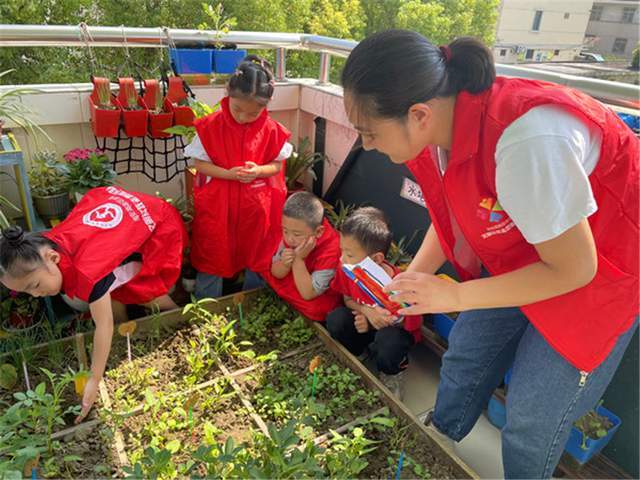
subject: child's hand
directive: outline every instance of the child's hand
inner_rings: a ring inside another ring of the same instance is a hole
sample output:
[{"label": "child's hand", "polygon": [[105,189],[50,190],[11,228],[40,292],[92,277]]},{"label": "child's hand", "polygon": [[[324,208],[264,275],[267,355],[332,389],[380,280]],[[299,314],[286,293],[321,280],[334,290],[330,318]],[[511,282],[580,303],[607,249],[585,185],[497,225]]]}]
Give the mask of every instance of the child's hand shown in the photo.
[{"label": "child's hand", "polygon": [[388,311],[378,306],[374,307],[363,307],[362,312],[366,317],[373,327],[377,330],[393,325],[397,318]]},{"label": "child's hand", "polygon": [[245,162],[245,167],[241,169],[239,181],[243,183],[249,183],[253,181],[258,177],[259,173],[259,167],[256,163],[252,162]]},{"label": "child's hand", "polygon": [[244,177],[244,176],[242,172],[244,171],[245,167],[234,167],[232,168],[227,170],[228,174],[228,179],[231,180],[240,181],[244,183],[247,183],[243,181]]},{"label": "child's hand", "polygon": [[90,411],[97,397],[100,379],[96,379],[94,375],[92,375],[87,382],[85,386],[84,391],[82,403],[82,409],[79,415],[75,420],[75,424],[78,424],[83,421]]},{"label": "child's hand", "polygon": [[312,236],[309,237],[295,249],[295,253],[296,257],[302,260],[306,259],[306,258],[311,252],[316,247],[317,241],[316,237]]},{"label": "child's hand", "polygon": [[369,329],[369,323],[365,315],[359,312],[354,311],[354,325],[358,333],[366,333]]},{"label": "child's hand", "polygon": [[287,267],[291,267],[295,258],[296,254],[294,250],[290,248],[285,248],[282,252],[281,256],[281,260],[283,264]]}]

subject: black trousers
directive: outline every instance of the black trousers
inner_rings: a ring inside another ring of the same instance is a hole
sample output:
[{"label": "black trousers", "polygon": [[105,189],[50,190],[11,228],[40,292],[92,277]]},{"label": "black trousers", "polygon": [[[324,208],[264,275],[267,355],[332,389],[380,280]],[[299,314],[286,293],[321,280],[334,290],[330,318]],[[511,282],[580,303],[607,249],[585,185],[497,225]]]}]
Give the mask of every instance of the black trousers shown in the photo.
[{"label": "black trousers", "polygon": [[364,333],[359,333],[356,329],[354,323],[354,315],[348,307],[339,307],[328,314],[326,318],[326,326],[332,337],[340,342],[353,354],[357,356],[363,353],[366,347],[370,345],[370,350],[375,357],[378,370],[389,375],[397,374],[407,366],[409,349],[414,345],[414,339],[412,335],[401,327],[390,326],[377,330],[370,326],[370,330]]}]

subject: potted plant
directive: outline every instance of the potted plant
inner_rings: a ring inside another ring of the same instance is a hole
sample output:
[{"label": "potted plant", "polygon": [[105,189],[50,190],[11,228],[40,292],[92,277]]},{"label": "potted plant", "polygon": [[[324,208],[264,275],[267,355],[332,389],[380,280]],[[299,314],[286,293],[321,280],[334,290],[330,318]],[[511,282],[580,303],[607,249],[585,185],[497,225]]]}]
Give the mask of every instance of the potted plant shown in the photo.
[{"label": "potted plant", "polygon": [[302,176],[307,172],[314,180],[317,178],[315,172],[311,169],[315,164],[325,159],[324,155],[318,152],[313,151],[310,144],[309,139],[305,137],[300,142],[298,149],[286,160],[285,167],[285,172],[287,188],[291,193],[304,188],[301,183]]},{"label": "potted plant", "polygon": [[[5,120],[9,120],[17,126],[24,129],[27,134],[35,135],[36,132],[40,133],[50,141],[52,140],[43,129],[36,123],[32,119],[34,112],[25,104],[20,101],[21,96],[28,94],[39,93],[40,91],[36,89],[24,88],[15,88],[0,92],[0,138],[3,134],[3,128]],[[0,72],[0,79],[14,71],[14,69],[4,71]]]},{"label": "potted plant", "polygon": [[116,101],[111,92],[111,88],[109,79],[101,77],[94,77],[92,80],[94,87],[93,91],[89,98],[91,122],[95,137],[117,137],[119,128],[121,111]]},{"label": "potted plant", "polygon": [[29,174],[29,182],[36,210],[43,219],[48,220],[55,218],[64,218],[70,209],[68,186],[68,169],[66,165],[58,161],[55,152],[49,151],[40,151],[34,156]]},{"label": "potted plant", "polygon": [[118,103],[122,111],[125,134],[129,137],[142,137],[146,135],[148,123],[148,112],[147,107],[143,100],[138,94],[136,90],[133,78],[119,78],[120,90],[118,96]]},{"label": "potted plant", "polygon": [[77,203],[87,191],[93,188],[104,186],[113,185],[117,173],[113,169],[110,161],[106,154],[101,150],[97,149],[75,149],[65,153],[64,158],[66,161],[69,174],[69,191]]},{"label": "potted plant", "polygon": [[149,79],[144,81],[145,89],[143,100],[145,104],[149,107],[149,129],[150,135],[154,138],[163,138],[171,136],[165,131],[173,125],[173,113],[163,96],[160,90],[160,85],[158,81],[154,79]]},{"label": "potted plant", "polygon": [[3,326],[4,330],[10,330],[23,329],[35,326],[38,313],[40,309],[40,304],[37,298],[26,294],[21,294],[14,291],[10,291],[9,296],[2,301],[2,318],[5,319]]},{"label": "potted plant", "polygon": [[575,422],[571,431],[565,450],[582,465],[588,462],[591,458],[602,450],[609,442],[621,424],[621,419],[603,406],[601,400],[595,408],[590,411]]},{"label": "potted plant", "polygon": [[168,89],[166,97],[170,108],[174,115],[174,125],[180,125],[188,127],[193,126],[195,115],[184,87],[184,83],[181,77],[174,76],[168,78]]},{"label": "potted plant", "polygon": [[215,7],[206,3],[202,3],[203,12],[208,19],[197,27],[201,30],[214,30],[214,34],[213,71],[220,74],[230,74],[234,72],[238,65],[247,55],[247,51],[230,48],[224,49],[225,45],[222,41],[222,36],[229,33],[230,29],[234,27],[237,22],[234,17],[228,17],[224,12],[224,7],[222,3],[218,3]]}]

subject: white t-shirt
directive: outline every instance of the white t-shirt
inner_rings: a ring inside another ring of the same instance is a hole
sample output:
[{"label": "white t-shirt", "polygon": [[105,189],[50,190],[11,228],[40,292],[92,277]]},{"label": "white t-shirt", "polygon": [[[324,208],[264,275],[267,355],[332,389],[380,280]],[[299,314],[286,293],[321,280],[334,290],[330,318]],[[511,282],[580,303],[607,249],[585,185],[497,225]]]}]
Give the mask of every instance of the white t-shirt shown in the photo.
[{"label": "white t-shirt", "polygon": [[[196,159],[207,161],[211,161],[205,150],[197,134],[196,134],[189,145],[186,146],[184,150],[184,155]],[[288,142],[285,142],[278,156],[271,161],[282,161],[288,159],[291,155],[293,151],[293,145]]]},{"label": "white t-shirt", "polygon": [[[602,138],[599,130],[586,124],[562,108],[550,104],[532,108],[505,129],[496,146],[496,189],[499,203],[529,243],[536,244],[555,238],[591,215],[598,209],[588,178],[597,165]],[[442,172],[446,168],[447,158],[439,149],[438,158]]]}]

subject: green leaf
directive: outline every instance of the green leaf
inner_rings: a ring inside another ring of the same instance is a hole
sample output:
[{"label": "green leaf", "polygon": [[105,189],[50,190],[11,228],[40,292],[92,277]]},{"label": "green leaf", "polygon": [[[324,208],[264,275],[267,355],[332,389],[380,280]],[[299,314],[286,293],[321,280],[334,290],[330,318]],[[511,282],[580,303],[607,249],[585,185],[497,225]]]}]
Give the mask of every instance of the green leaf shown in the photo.
[{"label": "green leaf", "polygon": [[176,439],[174,439],[166,444],[165,446],[166,450],[167,450],[173,454],[174,454],[180,450],[181,444],[180,440]]}]

